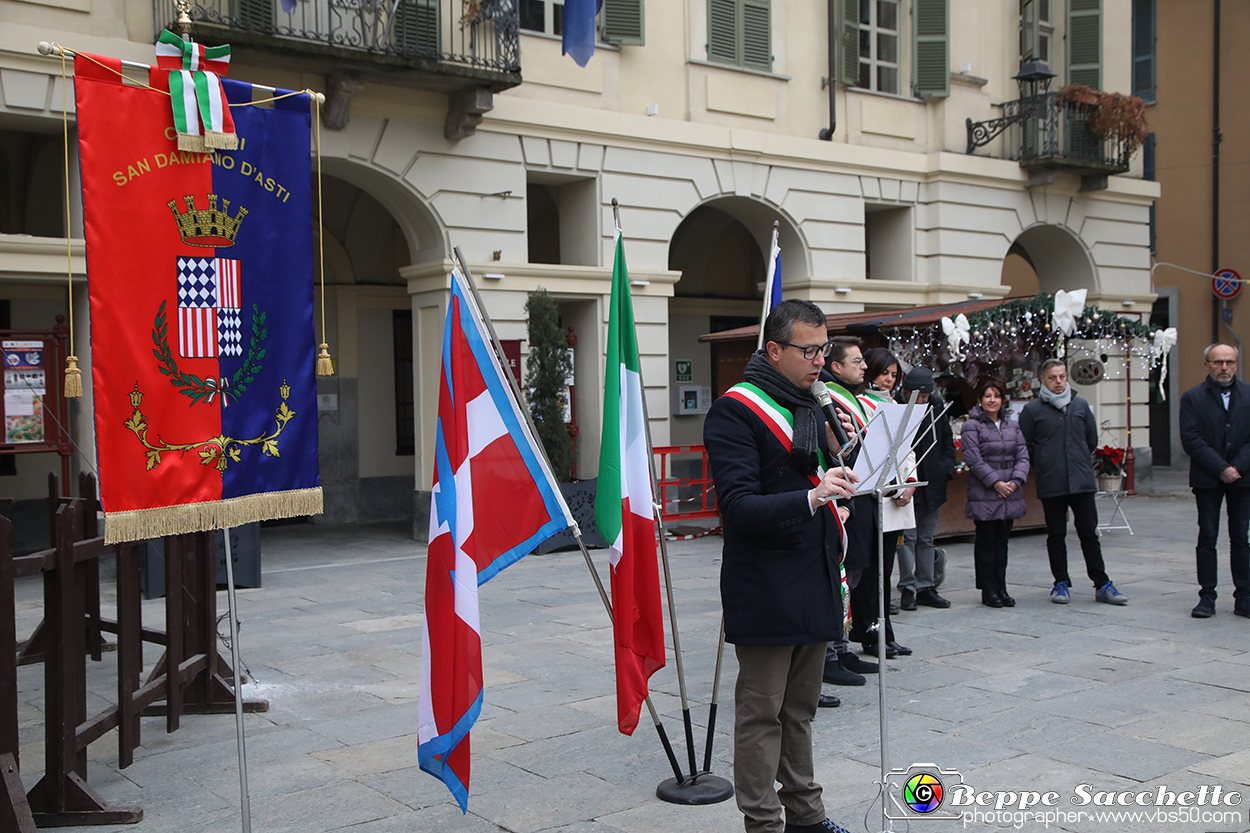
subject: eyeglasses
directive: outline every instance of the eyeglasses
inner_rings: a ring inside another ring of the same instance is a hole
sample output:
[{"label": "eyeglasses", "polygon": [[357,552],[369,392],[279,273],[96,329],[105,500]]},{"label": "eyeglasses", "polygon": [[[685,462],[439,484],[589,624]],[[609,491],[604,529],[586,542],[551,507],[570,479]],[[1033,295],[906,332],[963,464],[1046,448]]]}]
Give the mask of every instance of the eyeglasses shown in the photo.
[{"label": "eyeglasses", "polygon": [[802,351],[803,358],[806,360],[814,360],[819,355],[825,357],[829,355],[833,346],[832,340],[821,345],[807,346],[803,346],[785,342],[775,342],[783,347],[790,347]]},{"label": "eyeglasses", "polygon": [[1207,359],[1208,363],[1214,365],[1229,366],[1238,365],[1238,359],[1226,360],[1213,360]]}]

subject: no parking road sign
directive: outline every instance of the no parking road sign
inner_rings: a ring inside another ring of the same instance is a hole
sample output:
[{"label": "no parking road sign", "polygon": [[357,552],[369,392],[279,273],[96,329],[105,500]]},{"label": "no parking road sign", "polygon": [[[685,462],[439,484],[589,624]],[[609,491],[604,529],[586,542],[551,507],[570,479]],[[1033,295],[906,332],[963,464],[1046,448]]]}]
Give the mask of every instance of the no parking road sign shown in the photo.
[{"label": "no parking road sign", "polygon": [[1239,275],[1234,269],[1225,268],[1215,272],[1211,282],[1213,292],[1216,297],[1223,300],[1231,300],[1240,294],[1242,287],[1242,281]]}]

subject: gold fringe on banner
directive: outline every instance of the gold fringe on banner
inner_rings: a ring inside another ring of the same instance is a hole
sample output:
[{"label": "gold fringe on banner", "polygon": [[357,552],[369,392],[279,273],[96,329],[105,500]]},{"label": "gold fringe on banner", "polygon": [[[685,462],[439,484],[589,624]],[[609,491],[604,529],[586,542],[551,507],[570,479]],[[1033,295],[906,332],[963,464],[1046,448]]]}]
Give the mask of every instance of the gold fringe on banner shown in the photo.
[{"label": "gold fringe on banner", "polygon": [[207,502],[138,510],[105,513],[105,544],[153,539],[180,534],[230,528],[251,522],[319,514],[323,512],[323,495],[321,487],[306,489],[263,493]]},{"label": "gold fringe on banner", "polygon": [[238,149],[238,138],[237,134],[206,130],[203,137],[205,149],[232,150]]},{"label": "gold fringe on banner", "polygon": [[206,151],[205,142],[205,137],[198,134],[193,134],[177,133],[177,146],[179,150],[198,153],[203,153]]}]

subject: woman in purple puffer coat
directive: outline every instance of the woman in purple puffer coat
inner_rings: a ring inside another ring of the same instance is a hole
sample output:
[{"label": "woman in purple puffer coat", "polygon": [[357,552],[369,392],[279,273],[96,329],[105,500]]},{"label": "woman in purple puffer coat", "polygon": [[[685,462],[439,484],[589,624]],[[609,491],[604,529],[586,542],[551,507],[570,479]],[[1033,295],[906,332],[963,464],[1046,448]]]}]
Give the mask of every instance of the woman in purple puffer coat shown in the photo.
[{"label": "woman in purple puffer coat", "polygon": [[1010,418],[1004,389],[998,381],[984,383],[978,399],[962,429],[961,446],[969,471],[966,516],[975,521],[976,533],[974,548],[976,587],[982,590],[982,603],[993,608],[1014,607],[1015,601],[1006,590],[1005,576],[1008,554],[1008,541],[1014,520],[1027,514],[1022,490],[1029,471],[1029,457],[1024,437],[1017,423]]}]

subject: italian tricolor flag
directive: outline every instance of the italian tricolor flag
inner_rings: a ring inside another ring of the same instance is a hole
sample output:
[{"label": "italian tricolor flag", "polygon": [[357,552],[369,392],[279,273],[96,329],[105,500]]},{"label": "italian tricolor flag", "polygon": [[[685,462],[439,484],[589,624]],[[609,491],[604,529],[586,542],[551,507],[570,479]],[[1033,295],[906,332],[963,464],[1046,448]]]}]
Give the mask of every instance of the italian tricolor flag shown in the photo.
[{"label": "italian tricolor flag", "polygon": [[629,736],[636,728],[649,677],[666,664],[657,562],[650,461],[635,327],[621,233],[617,230],[605,374],[604,418],[602,431],[595,514],[600,533],[610,542],[611,582],[618,704],[618,729]]}]

